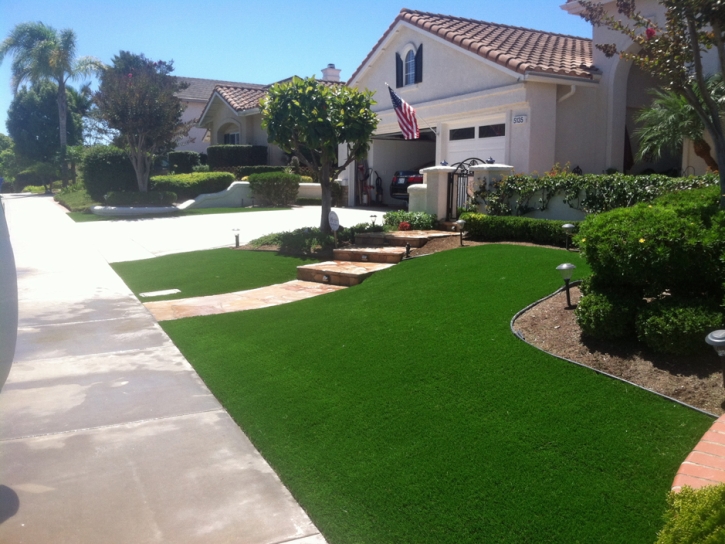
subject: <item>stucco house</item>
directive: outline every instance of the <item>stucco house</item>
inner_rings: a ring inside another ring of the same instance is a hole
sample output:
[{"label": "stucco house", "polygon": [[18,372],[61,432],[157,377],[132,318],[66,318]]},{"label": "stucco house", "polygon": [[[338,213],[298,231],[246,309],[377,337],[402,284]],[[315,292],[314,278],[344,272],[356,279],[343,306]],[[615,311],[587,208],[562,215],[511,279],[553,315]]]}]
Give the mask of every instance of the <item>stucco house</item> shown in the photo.
[{"label": "stucco house", "polygon": [[[512,165],[518,173],[544,172],[556,164],[577,166],[585,172],[600,173],[609,168],[636,173],[651,169],[658,172],[673,170],[703,172],[704,164],[686,149],[684,155],[667,156],[654,163],[636,163],[635,113],[651,101],[649,91],[658,84],[648,74],[617,56],[609,58],[593,46],[598,43],[617,43],[621,50],[634,50],[627,38],[603,28],[593,28],[593,38],[577,37],[451,16],[403,9],[347,82],[350,86],[375,91],[379,124],[372,143],[366,166],[383,179],[385,204],[396,204],[387,191],[394,172],[445,163],[453,164],[474,156]],[[421,139],[404,141],[387,89],[388,84],[417,111]],[[359,165],[352,165],[341,177],[356,188],[350,192],[350,205],[360,203]],[[641,0],[637,7],[645,14],[664,24],[663,9],[655,0]],[[583,8],[574,0],[561,7],[576,17]],[[616,15],[615,0],[603,4]]]},{"label": "stucco house", "polygon": [[[262,119],[260,105],[260,100],[265,97],[271,85],[239,84],[220,82],[211,88],[201,112],[198,116],[197,129],[208,134],[208,145],[237,144],[263,145],[268,146],[268,165],[286,165],[284,153],[275,145],[268,143],[266,131],[261,126]],[[319,81],[331,85],[340,84],[340,70],[335,68],[334,64],[330,64],[322,71],[323,77]],[[290,77],[277,83],[289,81]]]}]

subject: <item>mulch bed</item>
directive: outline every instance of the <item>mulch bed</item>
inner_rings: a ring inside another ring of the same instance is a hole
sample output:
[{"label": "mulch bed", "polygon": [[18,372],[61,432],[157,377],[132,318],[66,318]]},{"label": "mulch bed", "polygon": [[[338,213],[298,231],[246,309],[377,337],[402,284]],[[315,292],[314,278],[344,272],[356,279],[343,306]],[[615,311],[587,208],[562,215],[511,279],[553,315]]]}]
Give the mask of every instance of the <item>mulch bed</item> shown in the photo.
[{"label": "mulch bed", "polygon": [[[515,321],[514,328],[531,344],[552,354],[610,374],[713,414],[720,415],[725,412],[725,394],[722,365],[714,351],[704,344],[702,353],[689,356],[676,356],[656,354],[635,341],[613,343],[594,340],[582,336],[573,310],[567,309],[565,293],[561,292],[529,309]],[[458,237],[432,239],[424,247],[411,249],[411,256],[415,257],[460,248],[460,241]],[[244,246],[239,249],[266,251],[279,251],[278,246],[265,246],[258,248]],[[572,304],[576,305],[581,294],[575,286],[571,291]],[[314,254],[317,259],[332,259],[332,251]],[[489,243],[464,240],[465,248]]]}]

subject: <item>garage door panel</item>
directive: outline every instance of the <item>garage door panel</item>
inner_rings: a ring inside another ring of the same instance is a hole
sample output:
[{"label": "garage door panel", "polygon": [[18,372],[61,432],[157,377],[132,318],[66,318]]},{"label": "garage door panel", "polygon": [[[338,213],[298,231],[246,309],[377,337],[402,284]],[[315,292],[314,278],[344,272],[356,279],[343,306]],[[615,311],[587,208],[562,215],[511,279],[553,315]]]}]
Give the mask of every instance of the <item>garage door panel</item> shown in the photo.
[{"label": "garage door panel", "polygon": [[479,158],[484,160],[492,157],[498,163],[505,163],[505,155],[506,137],[499,137],[497,138],[489,138],[452,141],[448,141],[448,151],[446,159],[451,165],[462,161],[469,158]]}]

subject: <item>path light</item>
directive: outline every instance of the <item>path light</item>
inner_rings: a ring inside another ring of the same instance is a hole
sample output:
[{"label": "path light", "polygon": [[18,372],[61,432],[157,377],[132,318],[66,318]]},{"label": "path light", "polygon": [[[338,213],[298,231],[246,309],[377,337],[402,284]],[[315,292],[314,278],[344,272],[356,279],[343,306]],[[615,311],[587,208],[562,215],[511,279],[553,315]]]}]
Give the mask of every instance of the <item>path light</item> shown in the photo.
[{"label": "path light", "polygon": [[405,248],[406,252],[405,255],[406,258],[410,258],[411,246],[409,242],[407,242]]},{"label": "path light", "polygon": [[373,214],[374,215],[370,215],[370,216],[372,220],[372,225],[375,226],[376,218],[377,220],[377,215]]},{"label": "path light", "polygon": [[460,234],[460,246],[463,246],[463,234],[466,222],[465,220],[460,219],[456,221],[456,223],[457,227]]},{"label": "path light", "polygon": [[569,223],[562,225],[562,229],[565,231],[566,243],[566,249],[568,252],[569,248],[569,242],[575,228],[575,225]]},{"label": "path light", "polygon": [[706,337],[706,341],[709,345],[713,346],[716,352],[720,357],[722,362],[723,368],[723,387],[725,387],[725,330],[717,330],[712,332]]},{"label": "path light", "polygon": [[239,236],[240,236],[238,228],[235,228],[231,230],[233,231],[235,238],[235,248],[239,248],[240,246],[240,240]]},{"label": "path light", "polygon": [[555,267],[560,273],[564,281],[566,289],[567,305],[569,309],[573,308],[570,298],[570,280],[576,267],[575,265],[569,263],[565,263]]}]

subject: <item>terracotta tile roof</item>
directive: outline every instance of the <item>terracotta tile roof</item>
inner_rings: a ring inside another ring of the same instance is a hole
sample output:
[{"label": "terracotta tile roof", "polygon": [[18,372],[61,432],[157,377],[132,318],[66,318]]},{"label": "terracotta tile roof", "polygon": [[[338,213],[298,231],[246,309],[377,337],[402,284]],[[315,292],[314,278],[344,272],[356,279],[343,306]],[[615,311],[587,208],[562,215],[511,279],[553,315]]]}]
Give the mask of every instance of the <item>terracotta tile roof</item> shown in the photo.
[{"label": "terracotta tile roof", "polygon": [[236,86],[240,86],[252,88],[262,88],[266,86],[262,85],[238,82],[233,82],[221,80],[215,80],[177,76],[177,79],[186,83],[190,86],[176,94],[180,99],[185,100],[207,101],[209,99],[217,85]]},{"label": "terracotta tile roof", "polygon": [[241,111],[258,108],[259,102],[267,93],[268,86],[251,88],[249,87],[237,86],[217,85],[214,90],[236,111]]},{"label": "terracotta tile roof", "polygon": [[592,79],[592,47],[592,39],[565,35],[445,15],[403,9],[350,79],[354,79],[398,23],[404,21],[488,60],[521,74],[528,72]]}]

